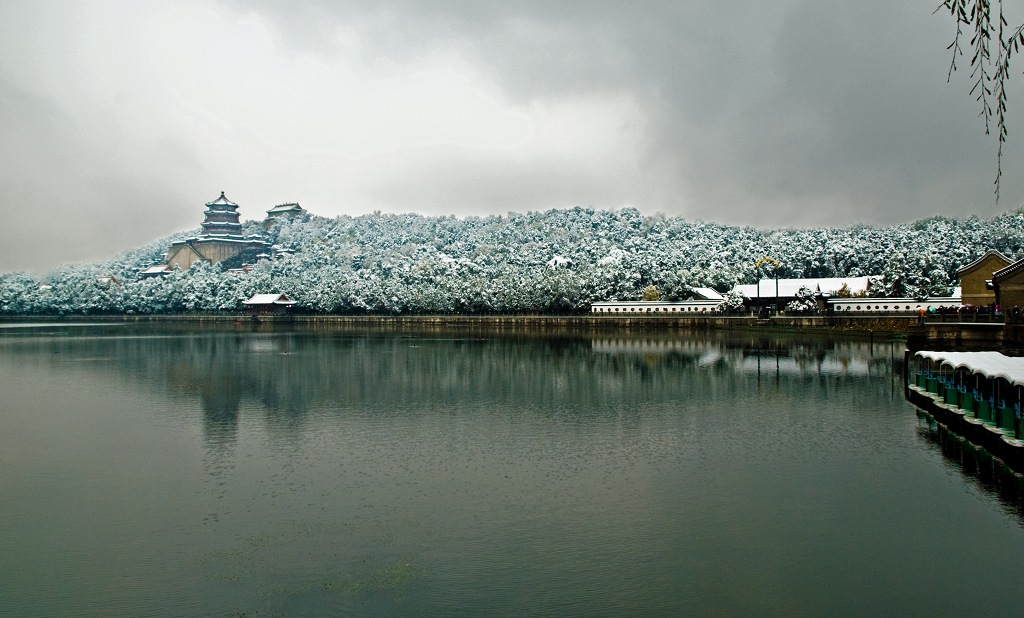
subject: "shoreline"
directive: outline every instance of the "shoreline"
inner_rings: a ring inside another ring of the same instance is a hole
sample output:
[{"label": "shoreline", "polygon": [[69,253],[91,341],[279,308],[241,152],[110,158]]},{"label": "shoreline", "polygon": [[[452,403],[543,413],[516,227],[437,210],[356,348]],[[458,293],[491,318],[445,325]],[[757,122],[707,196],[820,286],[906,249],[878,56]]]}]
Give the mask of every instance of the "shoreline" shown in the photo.
[{"label": "shoreline", "polygon": [[568,334],[606,332],[621,334],[724,331],[782,334],[797,334],[837,336],[883,341],[904,340],[916,322],[916,317],[870,316],[810,316],[806,317],[776,316],[765,319],[752,316],[696,316],[688,317],[662,316],[628,317],[583,315],[573,316],[517,315],[358,315],[255,315],[234,313],[214,314],[187,313],[179,314],[123,315],[0,316],[0,323],[111,323],[132,324],[155,323],[197,323],[272,326],[282,325],[305,326],[314,328],[334,326],[358,328],[371,328],[390,331],[438,330],[442,331]]}]

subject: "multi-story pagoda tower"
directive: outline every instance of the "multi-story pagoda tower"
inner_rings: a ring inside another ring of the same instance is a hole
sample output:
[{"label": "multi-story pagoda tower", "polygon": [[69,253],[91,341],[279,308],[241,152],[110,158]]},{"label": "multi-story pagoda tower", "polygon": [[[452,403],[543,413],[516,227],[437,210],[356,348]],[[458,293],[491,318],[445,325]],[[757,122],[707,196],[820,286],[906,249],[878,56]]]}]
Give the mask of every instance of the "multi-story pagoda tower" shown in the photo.
[{"label": "multi-story pagoda tower", "polygon": [[186,270],[198,262],[218,263],[232,260],[233,268],[260,260],[270,248],[270,244],[260,235],[243,236],[236,203],[230,201],[222,191],[218,198],[206,204],[205,217],[202,226],[202,233],[198,236],[171,243],[167,253],[166,273],[176,268]]},{"label": "multi-story pagoda tower", "polygon": [[203,235],[213,235],[237,237],[242,237],[242,227],[239,220],[239,215],[237,211],[238,205],[226,198],[223,190],[218,198],[206,204],[205,219],[202,225]]}]

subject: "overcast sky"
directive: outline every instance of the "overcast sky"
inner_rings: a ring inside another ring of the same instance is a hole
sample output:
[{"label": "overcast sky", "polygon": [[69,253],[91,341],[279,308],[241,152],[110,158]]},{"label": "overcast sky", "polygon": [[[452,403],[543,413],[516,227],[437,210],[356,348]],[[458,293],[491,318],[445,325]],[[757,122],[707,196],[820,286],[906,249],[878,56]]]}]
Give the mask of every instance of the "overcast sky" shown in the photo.
[{"label": "overcast sky", "polygon": [[[0,178],[4,201],[0,240],[0,271],[45,271],[61,263],[101,259],[202,222],[204,205],[224,190],[246,219],[261,218],[273,205],[294,200],[321,216],[381,211],[466,215],[580,206],[611,210],[625,206],[708,221],[766,227],[898,223],[935,215],[992,215],[1024,204],[1024,89],[1019,61],[1012,84],[1001,202],[993,202],[996,142],[985,136],[965,66],[946,84],[953,24],[948,15],[931,13],[939,1],[845,0],[560,2],[514,0],[245,2],[240,0],[110,1],[77,2],[5,0],[0,5]],[[1024,20],[1021,1],[1008,1],[1005,8],[1011,25]]]}]

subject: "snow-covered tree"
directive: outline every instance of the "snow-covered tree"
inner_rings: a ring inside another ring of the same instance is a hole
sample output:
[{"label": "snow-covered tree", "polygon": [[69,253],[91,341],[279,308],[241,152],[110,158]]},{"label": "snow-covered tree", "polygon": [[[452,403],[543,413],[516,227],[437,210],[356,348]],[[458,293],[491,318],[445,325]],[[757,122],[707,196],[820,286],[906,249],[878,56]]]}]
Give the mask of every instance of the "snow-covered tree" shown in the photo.
[{"label": "snow-covered tree", "polygon": [[786,305],[786,311],[794,313],[809,313],[814,312],[817,308],[817,304],[814,292],[806,286],[801,286],[797,291],[795,299]]},{"label": "snow-covered tree", "polygon": [[[239,311],[244,300],[256,293],[278,290],[298,300],[298,311],[389,314],[586,312],[593,301],[642,299],[644,289],[653,286],[668,300],[686,299],[693,287],[712,287],[724,293],[738,283],[756,282],[755,263],[767,254],[777,258],[781,277],[874,276],[873,289],[887,296],[948,294],[956,279],[956,270],[994,247],[1012,258],[1024,255],[1024,218],[1019,210],[987,219],[935,217],[899,226],[768,230],[695,222],[659,215],[645,218],[635,208],[613,211],[573,208],[485,217],[430,217],[413,214],[373,214],[277,222],[266,232],[268,240],[290,253],[258,263],[248,274],[232,274],[218,266],[200,265],[164,278],[136,280],[138,271],[159,261],[169,242],[195,234],[195,230],[182,232],[100,263],[62,267],[42,276],[14,273],[0,276],[0,312],[10,314],[156,313],[182,311]],[[246,222],[246,232],[260,231],[258,223]],[[103,284],[113,275],[118,285]]]},{"label": "snow-covered tree", "polygon": [[744,311],[745,309],[743,298],[738,292],[730,291],[724,295],[724,299],[717,307],[718,310],[726,313],[735,313]]}]

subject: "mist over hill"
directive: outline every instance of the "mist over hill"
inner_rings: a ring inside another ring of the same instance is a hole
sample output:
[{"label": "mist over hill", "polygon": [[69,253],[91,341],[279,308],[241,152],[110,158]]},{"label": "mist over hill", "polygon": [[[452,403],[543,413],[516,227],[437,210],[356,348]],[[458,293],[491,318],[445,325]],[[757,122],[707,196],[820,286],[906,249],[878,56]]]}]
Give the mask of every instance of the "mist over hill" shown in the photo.
[{"label": "mist over hill", "polygon": [[756,282],[755,262],[766,256],[780,261],[779,277],[875,276],[875,294],[889,296],[946,295],[957,283],[956,270],[995,248],[1013,259],[1024,257],[1024,216],[1020,210],[985,219],[935,217],[899,226],[767,230],[693,221],[659,215],[645,217],[633,207],[614,211],[574,208],[498,216],[460,218],[411,214],[375,214],[277,222],[265,233],[260,222],[246,221],[244,233],[263,233],[271,242],[294,253],[256,263],[247,274],[232,274],[221,265],[204,264],[162,278],[138,279],[139,270],[158,262],[170,243],[196,234],[198,230],[181,232],[130,251],[106,262],[64,266],[40,277],[22,273],[0,274],[0,312],[10,314],[50,314],[149,313],[240,310],[242,301],[257,293],[282,292],[298,301],[297,309],[310,312],[407,314],[470,313],[577,313],[587,311],[592,301],[639,300],[645,287],[653,284],[666,300],[685,299],[693,287],[712,287],[724,292],[737,283]]}]

